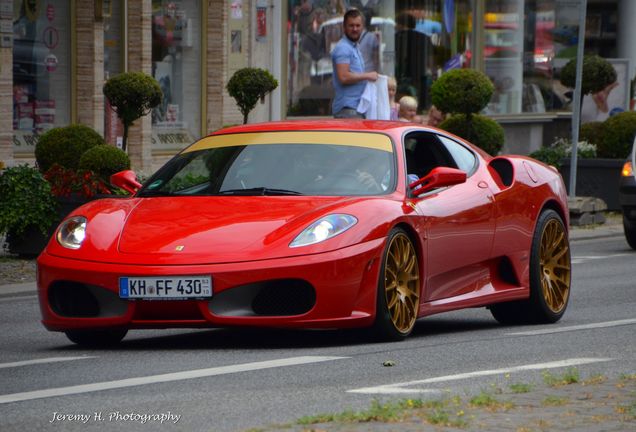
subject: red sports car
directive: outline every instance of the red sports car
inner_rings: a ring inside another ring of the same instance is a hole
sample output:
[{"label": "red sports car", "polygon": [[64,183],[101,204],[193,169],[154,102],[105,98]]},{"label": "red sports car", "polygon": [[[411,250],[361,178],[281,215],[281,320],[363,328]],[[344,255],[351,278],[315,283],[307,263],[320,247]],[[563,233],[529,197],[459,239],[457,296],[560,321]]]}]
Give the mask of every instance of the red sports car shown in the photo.
[{"label": "red sports car", "polygon": [[524,156],[489,156],[475,146],[443,131],[403,122],[326,120],[277,122],[225,128],[202,139],[180,152],[141,186],[131,170],[113,175],[112,183],[133,193],[128,198],[94,200],[72,212],[61,224],[38,260],[38,284],[43,323],[48,330],[65,332],[71,341],[81,344],[103,344],[119,342],[129,329],[187,327],[251,326],[317,328],[372,327],[379,338],[398,340],[410,334],[418,317],[468,307],[488,307],[500,323],[557,322],[565,311],[569,298],[571,274],[566,190],[557,170]]}]

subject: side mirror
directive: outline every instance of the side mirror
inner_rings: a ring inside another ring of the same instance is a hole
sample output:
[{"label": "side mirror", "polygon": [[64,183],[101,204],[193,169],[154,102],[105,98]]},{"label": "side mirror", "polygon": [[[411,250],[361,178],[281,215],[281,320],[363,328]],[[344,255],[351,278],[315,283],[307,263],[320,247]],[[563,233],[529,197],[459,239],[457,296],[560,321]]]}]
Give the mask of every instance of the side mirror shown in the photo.
[{"label": "side mirror", "polygon": [[414,182],[410,183],[409,186],[412,190],[413,195],[418,196],[423,194],[436,188],[454,185],[464,183],[466,180],[467,176],[465,172],[458,169],[446,167],[438,167],[433,169],[430,173]]},{"label": "side mirror", "polygon": [[127,191],[131,194],[136,193],[138,189],[142,186],[138,181],[135,172],[131,170],[126,170],[113,174],[110,178],[110,182],[112,185]]}]

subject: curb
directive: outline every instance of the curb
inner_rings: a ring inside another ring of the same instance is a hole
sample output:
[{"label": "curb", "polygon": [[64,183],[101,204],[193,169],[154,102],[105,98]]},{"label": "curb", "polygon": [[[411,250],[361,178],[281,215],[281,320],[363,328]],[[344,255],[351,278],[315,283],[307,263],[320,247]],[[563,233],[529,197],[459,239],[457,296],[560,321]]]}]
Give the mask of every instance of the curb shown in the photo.
[{"label": "curb", "polygon": [[16,284],[0,285],[0,298],[7,297],[15,297],[32,295],[37,293],[37,288],[36,283],[34,280],[33,282],[17,283]]}]

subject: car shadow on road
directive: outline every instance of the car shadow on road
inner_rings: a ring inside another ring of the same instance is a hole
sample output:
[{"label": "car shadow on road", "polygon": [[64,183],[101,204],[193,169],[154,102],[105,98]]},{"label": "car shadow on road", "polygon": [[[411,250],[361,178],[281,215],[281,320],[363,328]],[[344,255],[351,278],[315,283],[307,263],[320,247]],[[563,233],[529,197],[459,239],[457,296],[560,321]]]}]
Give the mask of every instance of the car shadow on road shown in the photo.
[{"label": "car shadow on road", "polygon": [[[387,342],[378,339],[371,329],[357,329],[323,330],[254,328],[222,328],[207,330],[176,329],[166,330],[132,330],[119,345],[96,349],[101,350],[133,351],[152,350],[163,351],[174,350],[216,350],[261,349],[319,348],[362,345],[370,345]],[[451,319],[436,317],[429,317],[418,320],[413,332],[405,341],[424,340],[438,335],[455,334],[493,329],[500,326],[493,320],[476,318],[462,319]],[[53,351],[74,351],[87,349],[70,343],[66,345],[57,347]]]}]

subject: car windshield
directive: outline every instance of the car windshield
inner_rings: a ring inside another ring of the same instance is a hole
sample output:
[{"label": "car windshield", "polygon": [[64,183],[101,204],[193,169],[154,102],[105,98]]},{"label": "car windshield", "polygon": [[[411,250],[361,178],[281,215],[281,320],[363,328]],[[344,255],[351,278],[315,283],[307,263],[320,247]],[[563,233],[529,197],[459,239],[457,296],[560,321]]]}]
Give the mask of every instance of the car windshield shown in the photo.
[{"label": "car windshield", "polygon": [[145,183],[138,196],[149,197],[153,196],[268,195],[362,196],[389,193],[395,186],[395,164],[393,151],[357,145],[293,143],[257,143],[257,144],[222,146],[184,151],[169,162]]}]

